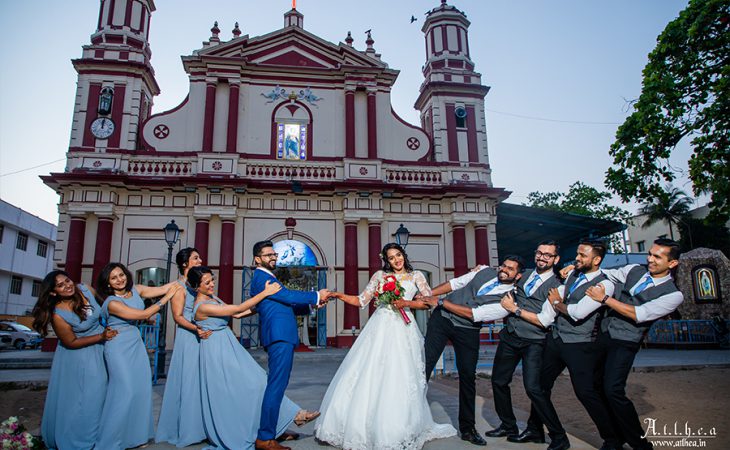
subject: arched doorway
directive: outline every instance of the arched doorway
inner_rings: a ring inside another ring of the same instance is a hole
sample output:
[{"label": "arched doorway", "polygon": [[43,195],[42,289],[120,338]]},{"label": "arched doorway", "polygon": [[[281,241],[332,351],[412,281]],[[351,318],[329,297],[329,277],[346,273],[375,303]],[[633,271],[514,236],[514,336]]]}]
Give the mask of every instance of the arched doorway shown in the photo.
[{"label": "arched doorway", "polygon": [[[317,255],[310,245],[302,239],[288,239],[283,235],[284,239],[271,239],[274,243],[274,251],[279,255],[275,272],[277,278],[287,289],[306,291],[316,291],[326,287],[326,267],[319,265]],[[295,310],[299,326],[300,342],[307,346],[325,347],[327,334],[326,329],[326,308],[314,309],[304,307]],[[258,315],[242,319],[241,328],[241,340],[244,346],[258,347],[259,340]],[[250,281],[253,269],[244,267],[243,278],[243,299],[248,298]]]}]

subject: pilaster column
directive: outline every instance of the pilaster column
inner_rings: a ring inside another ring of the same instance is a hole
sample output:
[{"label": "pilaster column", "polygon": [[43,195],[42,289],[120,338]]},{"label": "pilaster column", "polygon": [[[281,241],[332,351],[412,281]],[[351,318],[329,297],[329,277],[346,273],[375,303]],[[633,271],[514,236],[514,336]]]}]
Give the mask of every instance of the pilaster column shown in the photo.
[{"label": "pilaster column", "polygon": [[98,217],[98,222],[96,236],[96,241],[93,266],[92,279],[92,283],[94,283],[104,266],[110,262],[111,245],[114,217]]},{"label": "pilaster column", "polygon": [[368,138],[368,159],[378,159],[377,136],[377,116],[376,95],[376,91],[368,91],[367,96],[367,114],[368,122],[367,120],[368,128],[367,132]]},{"label": "pilaster column", "polygon": [[452,224],[453,257],[454,259],[454,276],[457,277],[464,274],[468,271],[466,248],[465,225],[461,224]]},{"label": "pilaster column", "polygon": [[230,86],[229,95],[229,105],[227,131],[227,145],[226,149],[227,153],[237,153],[238,110],[239,102],[239,84],[236,82],[232,82],[228,85]]},{"label": "pilaster column", "polygon": [[216,82],[208,82],[206,85],[206,92],[204,116],[204,123],[202,147],[202,152],[212,152],[214,124],[216,93]]},{"label": "pilaster column", "polygon": [[66,248],[66,255],[65,270],[73,281],[77,283],[81,282],[81,272],[83,256],[86,222],[86,217],[80,216],[71,217]]},{"label": "pilaster column", "polygon": [[[368,225],[368,244],[369,272],[370,276],[382,268],[382,261],[380,257],[380,252],[382,248],[381,239],[381,224],[378,222],[370,222]],[[375,302],[371,301],[369,305],[369,315],[372,315],[376,308]]]},{"label": "pilaster column", "polygon": [[489,265],[489,251],[488,244],[489,246],[488,235],[488,225],[484,224],[475,225],[475,248],[476,264]]},{"label": "pilaster column", "polygon": [[[345,261],[344,274],[344,281],[345,293],[351,295],[359,295],[358,276],[358,258],[357,235],[357,222],[345,222],[345,234],[344,239],[345,243],[344,256]],[[344,330],[350,330],[353,328],[360,329],[358,308],[348,304],[344,304]]]},{"label": "pilaster column", "polygon": [[345,93],[345,158],[355,158],[355,92],[352,90],[346,90]]},{"label": "pilaster column", "polygon": [[196,218],[195,239],[194,246],[198,251],[204,265],[208,263],[208,252],[209,230],[209,218]]},{"label": "pilaster column", "polygon": [[235,219],[222,219],[221,241],[219,270],[218,283],[218,293],[220,298],[225,302],[229,304],[233,304],[233,265],[234,253],[235,231]]}]

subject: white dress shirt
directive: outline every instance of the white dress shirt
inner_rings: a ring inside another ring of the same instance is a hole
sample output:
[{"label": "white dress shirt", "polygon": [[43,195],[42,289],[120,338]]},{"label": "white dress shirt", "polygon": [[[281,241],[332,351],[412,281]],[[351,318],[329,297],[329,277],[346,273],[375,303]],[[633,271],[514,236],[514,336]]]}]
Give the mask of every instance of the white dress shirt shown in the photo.
[{"label": "white dress shirt", "polygon": [[[490,321],[502,319],[509,315],[509,311],[505,310],[500,304],[492,304],[488,305],[483,305],[472,309],[474,321]],[[534,278],[538,278],[531,290],[532,293],[539,288],[541,284],[550,279],[554,274],[553,270],[548,270],[539,275],[535,269],[532,273],[524,285],[526,287]],[[505,294],[515,288],[512,284],[512,289],[504,291]],[[549,309],[552,310],[552,307],[548,304]],[[497,287],[500,288],[506,285],[501,285]],[[553,319],[549,319],[551,324]],[[495,288],[492,292],[496,292]]]},{"label": "white dress shirt", "polygon": [[[567,305],[568,314],[573,320],[577,321],[583,319],[602,306],[602,304],[585,295],[579,302]],[[596,277],[601,274],[601,270],[596,271],[584,274],[585,278],[581,280],[576,287],[576,288],[592,280]],[[606,295],[613,296],[614,290],[614,284],[608,280],[604,280],[599,283],[604,286]],[[559,294],[564,298],[564,294],[566,287],[565,285],[558,287]]]},{"label": "white dress shirt", "polygon": [[[662,296],[641,305],[635,306],[636,322],[638,323],[655,320],[665,316],[677,309],[684,299],[681,291],[676,291]],[[612,281],[618,283],[625,283],[628,273],[638,264],[632,264],[614,269],[602,269],[601,271]],[[673,279],[670,274],[665,276],[656,278],[652,276],[652,284],[648,285],[645,289],[649,289],[653,286],[658,286]],[[633,296],[637,287],[644,282],[645,278],[643,276],[630,290]]]},{"label": "white dress shirt", "polygon": [[[484,305],[472,309],[473,322],[490,321],[501,319],[507,316],[510,313],[502,307],[499,303]],[[472,271],[459,277],[449,280],[452,291],[462,288],[468,284],[476,275],[480,271],[488,267],[484,266],[477,271]],[[514,290],[514,283],[510,284],[500,283],[488,292],[491,295],[503,295]],[[484,283],[479,289],[481,290],[483,287],[493,283],[499,278],[495,277]]]}]

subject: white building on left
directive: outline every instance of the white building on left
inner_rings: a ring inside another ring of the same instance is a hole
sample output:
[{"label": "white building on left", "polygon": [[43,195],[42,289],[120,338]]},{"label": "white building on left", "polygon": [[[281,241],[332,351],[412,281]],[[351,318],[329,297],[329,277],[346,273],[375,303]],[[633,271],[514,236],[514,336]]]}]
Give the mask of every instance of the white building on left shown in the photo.
[{"label": "white building on left", "polygon": [[53,269],[53,260],[57,231],[57,226],[46,221],[0,199],[0,315],[13,315],[22,316],[28,314],[37,300],[42,280],[47,273]]}]

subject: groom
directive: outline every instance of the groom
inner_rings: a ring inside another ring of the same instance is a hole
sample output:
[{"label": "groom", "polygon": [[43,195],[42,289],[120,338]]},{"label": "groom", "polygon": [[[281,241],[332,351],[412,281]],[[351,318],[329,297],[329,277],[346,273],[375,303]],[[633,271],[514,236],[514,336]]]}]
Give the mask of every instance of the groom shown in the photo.
[{"label": "groom", "polygon": [[[280,450],[289,448],[279,444],[276,439],[276,429],[281,403],[288,385],[293,362],[294,349],[298,343],[298,329],[293,307],[301,305],[324,305],[330,293],[326,288],[316,292],[293,291],[283,287],[280,291],[259,303],[257,309],[260,319],[261,342],[268,354],[268,378],[261,409],[260,425],[255,445],[256,449]],[[272,271],[276,268],[277,255],[274,251],[272,241],[260,241],[253,246],[253,255],[256,268],[253,274],[250,287],[250,295],[254,296],[264,290],[267,281],[278,282]],[[301,426],[319,416],[318,412],[306,412],[299,414],[295,422]]]}]

